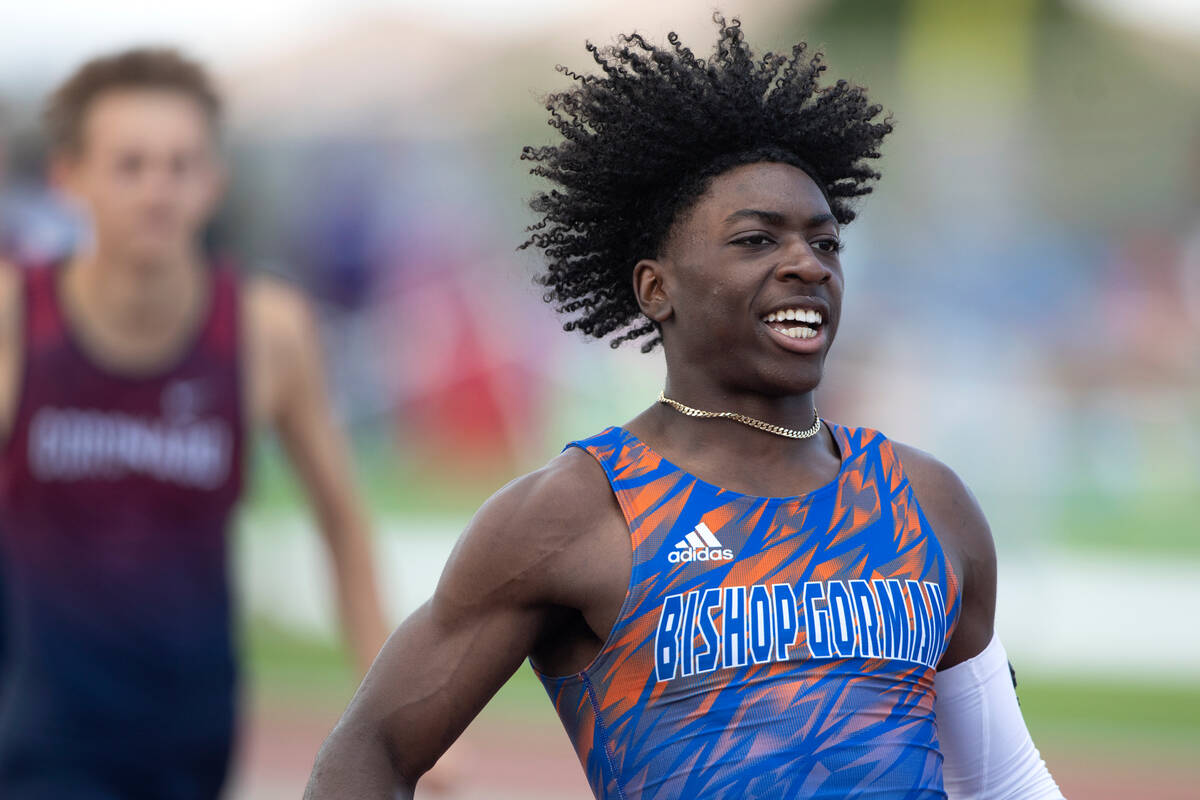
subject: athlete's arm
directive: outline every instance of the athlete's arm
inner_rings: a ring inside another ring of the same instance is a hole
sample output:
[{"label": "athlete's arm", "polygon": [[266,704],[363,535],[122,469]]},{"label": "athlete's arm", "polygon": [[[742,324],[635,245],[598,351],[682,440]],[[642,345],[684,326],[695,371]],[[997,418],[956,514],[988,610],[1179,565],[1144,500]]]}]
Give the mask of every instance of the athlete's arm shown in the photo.
[{"label": "athlete's arm", "polygon": [[952,560],[961,584],[962,611],[954,634],[935,674],[935,713],[944,760],[943,772],[946,791],[953,800],[1055,800],[1063,797],[1033,743],[1018,705],[1004,650],[994,630],[997,574],[997,561],[991,531],[976,498],[954,472],[925,452],[897,443],[896,450],[923,510]]},{"label": "athlete's arm", "polygon": [[275,429],[305,489],[331,556],[340,619],[361,672],[367,670],[388,635],[377,593],[366,512],[355,491],[347,443],[334,421],[326,390],[316,326],[303,296],[279,282],[259,278],[247,285],[247,324],[252,338],[247,375],[254,414]]},{"label": "athlete's arm", "polygon": [[432,598],[412,614],[393,634],[318,755],[305,800],[348,798],[370,800],[411,796],[417,780],[451,744],[539,643],[553,636],[565,611],[578,610],[596,631],[612,621],[593,622],[596,585],[606,572],[602,555],[595,548],[604,538],[597,534],[598,521],[619,512],[595,461],[576,450],[569,450],[541,470],[507,485],[481,508],[454,549]]},{"label": "athlete's arm", "polygon": [[6,441],[17,410],[16,406],[19,398],[22,348],[21,333],[21,275],[18,267],[0,259],[0,446]]}]

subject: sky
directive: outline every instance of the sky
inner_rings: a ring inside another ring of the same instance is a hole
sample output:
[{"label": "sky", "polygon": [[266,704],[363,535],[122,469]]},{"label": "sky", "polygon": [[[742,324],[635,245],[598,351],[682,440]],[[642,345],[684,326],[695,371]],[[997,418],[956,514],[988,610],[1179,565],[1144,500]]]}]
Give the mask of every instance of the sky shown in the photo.
[{"label": "sky", "polygon": [[206,0],[202,2],[163,2],[156,0],[21,1],[1,0],[0,9],[0,88],[11,91],[55,80],[80,61],[97,52],[142,42],[169,41],[179,44],[206,61],[234,61],[288,47],[293,42],[319,38],[322,29],[340,23],[356,14],[389,13],[418,13],[426,24],[464,25],[476,28],[481,34],[500,33],[515,27],[526,29],[552,24],[572,12],[572,4],[552,0],[422,0],[288,0],[284,2],[256,3],[243,0]]},{"label": "sky", "polygon": [[[466,27],[485,37],[558,25],[584,8],[595,14],[598,7],[612,6],[623,18],[648,8],[644,3],[619,0],[608,3],[579,4],[552,0],[291,0],[257,4],[243,0],[213,0],[163,3],[159,0],[0,0],[0,92],[42,91],[47,83],[60,79],[73,65],[96,52],[148,41],[174,41],[204,60],[234,62],[289,47],[294,42],[319,38],[321,30],[358,14],[409,13],[420,16],[422,24]],[[1200,41],[1200,4],[1193,0],[1072,0],[1078,5],[1093,7],[1119,21],[1168,35]],[[736,10],[737,2],[719,3],[722,8]]]}]

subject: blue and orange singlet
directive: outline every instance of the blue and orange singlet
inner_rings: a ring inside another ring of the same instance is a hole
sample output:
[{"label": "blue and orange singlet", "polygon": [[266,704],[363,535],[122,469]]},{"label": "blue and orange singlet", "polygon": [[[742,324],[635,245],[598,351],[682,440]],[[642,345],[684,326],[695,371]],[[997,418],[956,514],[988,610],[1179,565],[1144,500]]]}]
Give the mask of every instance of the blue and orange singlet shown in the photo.
[{"label": "blue and orange singlet", "polygon": [[754,497],[716,487],[674,466],[622,428],[611,428],[589,439],[568,444],[586,450],[603,466],[631,531],[633,563],[629,589],[608,640],[588,668],[567,677],[540,676],[577,751],[595,795],[604,800],[642,798],[945,798],[934,712],[933,675],[961,611],[958,582],[887,438],[875,431],[828,424],[842,454],[836,479],[810,494],[787,498]]}]

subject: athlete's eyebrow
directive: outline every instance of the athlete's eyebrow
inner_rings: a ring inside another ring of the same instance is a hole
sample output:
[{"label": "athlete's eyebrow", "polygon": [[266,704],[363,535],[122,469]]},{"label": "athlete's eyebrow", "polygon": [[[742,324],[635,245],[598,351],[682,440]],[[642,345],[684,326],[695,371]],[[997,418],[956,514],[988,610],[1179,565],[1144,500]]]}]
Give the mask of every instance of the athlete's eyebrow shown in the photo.
[{"label": "athlete's eyebrow", "polygon": [[[778,226],[784,225],[786,221],[786,215],[780,212],[767,210],[746,208],[735,211],[725,218],[724,223],[729,224],[744,219],[759,219],[769,225]],[[805,221],[804,228],[811,228],[831,222],[836,222],[835,216],[830,213],[816,214]]]},{"label": "athlete's eyebrow", "polygon": [[786,218],[784,214],[778,212],[756,209],[745,208],[735,211],[725,218],[724,223],[727,224],[736,222],[742,219],[760,219],[767,224],[779,226],[783,225]]}]

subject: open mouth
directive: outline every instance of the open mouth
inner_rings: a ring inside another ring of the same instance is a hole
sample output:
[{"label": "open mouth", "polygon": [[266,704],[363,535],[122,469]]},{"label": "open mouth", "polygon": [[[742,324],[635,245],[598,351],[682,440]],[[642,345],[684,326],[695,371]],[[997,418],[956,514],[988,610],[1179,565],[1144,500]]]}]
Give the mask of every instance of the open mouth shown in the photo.
[{"label": "open mouth", "polygon": [[824,321],[821,312],[814,309],[807,309],[797,307],[771,312],[761,317],[762,321],[775,331],[787,337],[794,339],[811,339],[817,337]]}]

